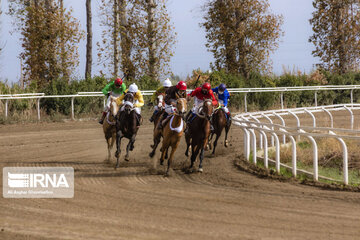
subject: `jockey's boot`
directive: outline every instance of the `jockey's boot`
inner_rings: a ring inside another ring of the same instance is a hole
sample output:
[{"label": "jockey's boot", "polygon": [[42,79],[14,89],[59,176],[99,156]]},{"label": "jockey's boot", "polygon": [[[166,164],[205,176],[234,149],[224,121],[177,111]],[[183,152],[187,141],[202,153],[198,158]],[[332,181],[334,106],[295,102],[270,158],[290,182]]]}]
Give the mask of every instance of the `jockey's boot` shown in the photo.
[{"label": "jockey's boot", "polygon": [[140,126],[142,123],[142,116],[141,115],[136,113],[137,119],[137,126]]},{"label": "jockey's boot", "polygon": [[168,114],[165,112],[162,116],[161,120],[159,121],[157,129],[158,128],[160,131],[162,129],[164,125],[163,124],[164,120],[167,118]]},{"label": "jockey's boot", "polygon": [[158,112],[158,110],[155,110],[153,113],[153,114],[149,120],[151,122],[153,122],[155,117]]},{"label": "jockey's boot", "polygon": [[100,121],[99,119],[99,124],[103,124],[104,120],[106,116],[107,112],[104,111],[102,114]]},{"label": "jockey's boot", "polygon": [[187,114],[185,118],[186,123],[188,124],[190,119],[190,116],[192,116],[192,110],[190,110]]},{"label": "jockey's boot", "polygon": [[229,111],[227,114],[227,125],[228,127],[231,123],[231,114]]}]

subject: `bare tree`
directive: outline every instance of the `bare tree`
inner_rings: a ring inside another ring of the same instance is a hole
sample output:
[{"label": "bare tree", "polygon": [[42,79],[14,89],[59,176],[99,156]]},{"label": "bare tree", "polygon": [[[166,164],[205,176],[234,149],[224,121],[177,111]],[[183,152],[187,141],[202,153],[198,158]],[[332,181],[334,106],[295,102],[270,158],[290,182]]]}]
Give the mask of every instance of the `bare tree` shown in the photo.
[{"label": "bare tree", "polygon": [[114,25],[113,30],[113,39],[114,57],[114,65],[113,74],[114,76],[118,76],[119,64],[119,46],[118,42],[119,28],[119,17],[118,4],[118,0],[112,0],[114,1],[113,10]]},{"label": "bare tree", "polygon": [[85,78],[91,78],[92,66],[92,34],[93,36],[92,29],[92,17],[91,4],[91,0],[86,0],[86,7],[87,31],[87,35],[86,54],[86,61],[85,74]]}]

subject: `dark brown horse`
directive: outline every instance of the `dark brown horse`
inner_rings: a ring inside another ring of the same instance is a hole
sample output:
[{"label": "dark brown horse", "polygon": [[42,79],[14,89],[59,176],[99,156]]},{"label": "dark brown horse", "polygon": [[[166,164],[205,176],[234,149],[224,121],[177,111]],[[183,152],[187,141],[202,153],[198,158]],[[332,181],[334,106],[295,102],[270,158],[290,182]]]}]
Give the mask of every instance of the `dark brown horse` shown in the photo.
[{"label": "dark brown horse", "polygon": [[210,133],[210,121],[213,111],[212,100],[205,100],[202,106],[201,106],[196,114],[197,115],[192,121],[189,125],[189,130],[185,135],[187,146],[185,154],[187,157],[190,145],[191,143],[191,162],[190,169],[192,169],[195,161],[200,151],[199,159],[200,159],[199,167],[198,171],[201,172],[203,171],[202,167],[202,163],[204,156],[204,149],[207,144]]},{"label": "dark brown horse", "polygon": [[134,102],[134,97],[132,93],[127,93],[124,98],[123,111],[119,111],[117,115],[116,128],[116,142],[117,150],[115,154],[117,158],[117,163],[115,168],[119,168],[119,159],[121,152],[121,139],[124,137],[130,140],[126,149],[126,153],[125,160],[129,162],[129,150],[132,151],[134,147],[135,138],[139,127],[137,125],[137,118],[136,113],[133,106]]},{"label": "dark brown horse", "polygon": [[227,147],[228,147],[228,142],[227,138],[229,130],[231,125],[231,120],[228,125],[225,111],[224,112],[223,108],[219,108],[215,110],[212,119],[212,121],[214,129],[211,133],[210,137],[209,138],[209,146],[211,150],[211,142],[214,135],[215,133],[216,137],[213,144],[213,150],[212,154],[215,154],[215,150],[217,145],[218,140],[220,137],[224,128],[225,128],[225,137],[224,146]]},{"label": "dark brown horse", "polygon": [[158,95],[156,101],[157,101],[158,111],[155,115],[154,118],[154,129],[156,128],[160,120],[161,119],[162,119],[161,117],[164,112],[164,95]]}]

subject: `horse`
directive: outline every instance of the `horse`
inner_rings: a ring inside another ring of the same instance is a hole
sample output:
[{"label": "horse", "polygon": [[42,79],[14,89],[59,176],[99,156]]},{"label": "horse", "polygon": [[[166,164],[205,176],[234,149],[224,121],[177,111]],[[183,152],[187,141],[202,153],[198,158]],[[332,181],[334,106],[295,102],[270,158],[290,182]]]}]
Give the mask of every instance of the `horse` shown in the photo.
[{"label": "horse", "polygon": [[[162,132],[158,134],[163,136],[163,140],[161,150],[162,154],[160,160],[160,165],[164,165],[163,164],[165,157],[166,154],[167,156],[169,147],[171,147],[171,151],[170,156],[168,160],[168,165],[167,170],[165,176],[169,176],[169,170],[174,157],[174,155],[182,137],[184,129],[184,116],[187,110],[187,102],[185,98],[178,98],[176,103],[176,107],[177,111],[173,115],[168,118],[170,118],[164,126]],[[157,146],[157,144],[153,149],[151,157],[153,157]]]},{"label": "horse", "polygon": [[[153,149],[151,153],[148,155],[152,158],[155,154],[157,147],[161,140],[162,134],[162,128],[161,130],[157,127],[162,118],[162,116],[165,112],[164,108],[159,108],[159,112],[156,115],[154,119],[154,123],[153,138],[153,143],[150,147]],[[163,95],[158,95],[157,101],[162,103],[163,101]],[[168,159],[168,151],[166,151],[165,155],[165,159]],[[181,98],[177,95],[176,95],[178,99]],[[160,97],[162,96],[162,98]]]},{"label": "horse", "polygon": [[197,156],[200,151],[200,162],[198,171],[203,172],[202,166],[202,162],[204,157],[204,149],[207,145],[208,140],[210,133],[210,121],[213,111],[212,100],[208,99],[203,102],[203,104],[196,113],[197,116],[193,119],[191,123],[189,123],[189,131],[185,135],[186,142],[187,146],[185,154],[188,158],[188,152],[191,143],[191,164],[189,168],[192,169]]},{"label": "horse", "polygon": [[211,150],[211,142],[214,135],[215,133],[216,135],[216,137],[213,144],[213,149],[212,154],[214,155],[218,140],[220,137],[224,128],[225,128],[225,139],[224,146],[227,147],[228,147],[228,142],[227,138],[229,130],[231,125],[231,120],[229,124],[227,124],[227,120],[225,110],[224,112],[223,108],[219,107],[214,112],[212,119],[212,121],[214,129],[211,133],[210,137],[209,138],[209,147]]},{"label": "horse", "polygon": [[119,167],[119,159],[121,152],[121,139],[125,137],[125,138],[130,139],[126,149],[126,153],[125,160],[129,162],[129,150],[132,151],[134,147],[135,138],[137,134],[138,129],[136,112],[134,110],[134,97],[132,93],[126,93],[124,100],[123,111],[119,111],[116,118],[116,142],[117,150],[115,154],[117,161],[115,169]]},{"label": "horse", "polygon": [[119,109],[117,104],[116,103],[116,98],[112,96],[111,95],[110,102],[110,109],[107,114],[104,122],[102,126],[103,126],[103,130],[107,144],[108,152],[107,161],[110,161],[111,157],[111,151],[113,147],[114,143],[116,139],[116,115]]},{"label": "horse", "polygon": [[154,129],[156,128],[160,120],[162,115],[164,112],[164,95],[160,94],[159,96],[158,94],[156,101],[157,101],[158,111],[154,117]]}]

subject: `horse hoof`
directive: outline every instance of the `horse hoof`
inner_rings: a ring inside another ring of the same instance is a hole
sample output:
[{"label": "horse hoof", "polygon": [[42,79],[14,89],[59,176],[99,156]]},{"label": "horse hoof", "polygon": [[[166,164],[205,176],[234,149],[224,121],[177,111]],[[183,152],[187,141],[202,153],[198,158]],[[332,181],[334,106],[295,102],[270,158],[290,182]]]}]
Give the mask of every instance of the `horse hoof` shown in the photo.
[{"label": "horse hoof", "polygon": [[153,144],[149,146],[152,148],[154,148],[154,144]]},{"label": "horse hoof", "polygon": [[199,167],[198,172],[202,173],[204,171],[202,170],[204,169],[200,168]]},{"label": "horse hoof", "polygon": [[188,157],[189,156],[188,152],[185,152],[185,156]]},{"label": "horse hoof", "polygon": [[167,171],[164,175],[164,177],[170,177],[169,171],[168,173]]},{"label": "horse hoof", "polygon": [[153,155],[156,154],[152,152],[149,154],[149,158],[150,156],[151,158],[155,156]]},{"label": "horse hoof", "polygon": [[119,154],[116,150],[115,157],[118,158],[119,156]]},{"label": "horse hoof", "polygon": [[130,160],[129,156],[125,156],[125,161],[129,161]]},{"label": "horse hoof", "polygon": [[225,147],[229,147],[227,146],[229,145],[227,139],[225,142]]},{"label": "horse hoof", "polygon": [[164,161],[160,161],[160,165],[164,165]]}]

